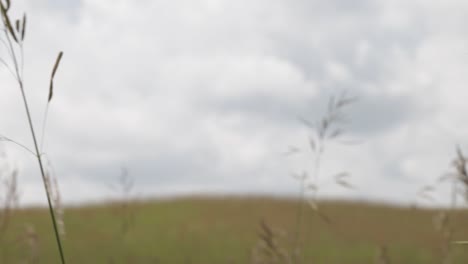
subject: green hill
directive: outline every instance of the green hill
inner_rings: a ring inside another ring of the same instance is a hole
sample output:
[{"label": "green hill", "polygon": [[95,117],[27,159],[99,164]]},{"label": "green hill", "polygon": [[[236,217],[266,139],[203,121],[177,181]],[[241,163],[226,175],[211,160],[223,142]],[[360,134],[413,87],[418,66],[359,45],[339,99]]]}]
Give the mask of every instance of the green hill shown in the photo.
[{"label": "green hill", "polygon": [[[137,202],[130,204],[113,203],[65,209],[65,252],[69,263],[252,263],[253,255],[259,254],[261,227],[262,218],[274,232],[278,247],[289,251],[291,236],[295,230],[295,215],[297,204],[291,200],[271,198],[221,198],[191,197],[168,200]],[[374,263],[379,251],[379,246],[385,246],[391,263],[441,263],[444,242],[443,235],[436,230],[434,223],[435,210],[391,207],[382,205],[345,202],[323,202],[320,209],[330,220],[329,225],[312,210],[307,210],[306,222],[303,234],[304,263],[353,263],[357,264]],[[15,211],[0,243],[0,263],[53,263],[57,263],[58,258],[48,213],[45,209],[32,208]],[[452,224],[454,228],[453,240],[468,238],[467,212],[456,212]],[[454,245],[452,249],[453,263],[468,263],[468,246]]]}]

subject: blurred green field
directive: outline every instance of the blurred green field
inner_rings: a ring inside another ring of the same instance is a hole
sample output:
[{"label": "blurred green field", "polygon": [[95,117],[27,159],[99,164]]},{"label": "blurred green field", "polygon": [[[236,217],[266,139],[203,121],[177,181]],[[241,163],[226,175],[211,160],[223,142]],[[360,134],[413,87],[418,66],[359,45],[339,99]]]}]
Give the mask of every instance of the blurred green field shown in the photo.
[{"label": "blurred green field", "polygon": [[[295,214],[296,204],[290,200],[270,198],[222,198],[192,197],[169,200],[137,202],[126,208],[119,204],[96,205],[77,208],[66,208],[65,213],[66,234],[65,239],[65,253],[69,263],[250,263],[252,251],[258,241],[259,223],[262,218],[272,227],[290,234],[295,230]],[[332,224],[328,225],[318,218],[312,210],[307,210],[304,247],[305,263],[353,263],[357,264],[374,263],[378,245],[386,245],[392,263],[440,263],[442,236],[435,231],[433,220],[435,211],[412,208],[401,208],[371,204],[364,204],[348,202],[324,202],[321,208],[332,220]],[[45,209],[30,208],[15,211],[5,237],[0,243],[0,263],[24,263],[33,254],[37,254],[37,263],[59,263],[48,213]],[[468,238],[467,213],[457,213],[455,239]],[[454,246],[454,263],[468,263],[468,246]],[[126,212],[133,212],[134,223],[124,233],[122,226]],[[31,237],[37,236],[37,244],[32,243]],[[24,232],[29,225],[29,236]],[[286,234],[283,241],[288,241]]]}]

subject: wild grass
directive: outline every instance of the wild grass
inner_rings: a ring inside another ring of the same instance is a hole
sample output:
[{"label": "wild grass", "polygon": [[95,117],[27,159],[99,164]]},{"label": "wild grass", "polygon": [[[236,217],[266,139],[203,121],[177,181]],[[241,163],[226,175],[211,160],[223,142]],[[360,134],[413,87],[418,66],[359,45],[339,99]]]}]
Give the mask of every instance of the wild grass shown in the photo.
[{"label": "wild grass", "polygon": [[3,244],[4,245],[9,242],[5,239],[10,226],[12,220],[12,216],[16,207],[18,203],[18,199],[17,170],[11,167],[7,160],[7,156],[2,152],[0,152],[0,216],[0,262],[2,261],[1,258],[4,254]]},{"label": "wild grass", "polygon": [[458,231],[453,223],[459,211],[455,210],[457,207],[457,197],[460,196],[465,202],[468,201],[468,176],[467,167],[468,160],[458,145],[456,148],[456,155],[451,164],[452,171],[442,177],[442,180],[449,179],[451,186],[451,195],[450,208],[439,213],[436,223],[437,228],[441,234],[442,240],[442,250],[443,254],[442,261],[443,264],[448,264],[452,263],[453,253],[452,254],[455,245],[464,243],[464,241],[454,241],[454,234]]},{"label": "wild grass", "polygon": [[[18,195],[17,170],[0,169],[0,263],[56,263],[58,259],[65,264],[64,246],[68,246],[67,259],[74,263],[241,263],[264,264],[283,263],[288,264],[311,263],[377,263],[381,264],[400,263],[468,263],[468,253],[466,249],[468,230],[464,221],[468,216],[468,212],[457,208],[457,197],[461,196],[468,201],[468,186],[467,159],[459,147],[452,165],[453,171],[446,177],[452,185],[451,194],[451,207],[441,210],[394,207],[382,205],[346,202],[321,201],[319,197],[322,175],[321,169],[326,147],[330,142],[340,142],[340,137],[345,133],[346,110],[356,99],[344,93],[331,97],[324,115],[315,122],[305,118],[300,119],[309,128],[308,150],[312,152],[312,170],[294,174],[299,182],[298,199],[258,198],[215,198],[195,197],[164,201],[135,201],[133,195],[134,181],[124,169],[115,189],[122,199],[117,202],[93,206],[69,208],[69,213],[65,216],[56,176],[50,161],[43,151],[49,107],[54,96],[54,80],[64,52],[59,53],[52,68],[40,136],[36,133],[24,83],[24,42],[26,35],[27,15],[15,20],[10,16],[11,0],[0,0],[0,12],[2,23],[0,45],[6,52],[7,58],[0,58],[0,63],[11,75],[16,82],[23,104],[33,144],[32,148],[7,136],[0,135],[0,141],[12,143],[32,154],[36,158],[46,194],[48,210],[40,208],[17,209]],[[354,189],[345,170],[326,177],[342,187]],[[435,186],[427,186],[419,194],[426,197]],[[68,227],[67,238],[65,242],[65,221]],[[293,147],[291,152],[298,152],[301,148]],[[433,215],[437,215],[433,224]]]},{"label": "wild grass", "polygon": [[[295,225],[296,200],[290,199],[259,197],[227,197],[223,198],[203,197],[189,197],[171,200],[140,201],[134,204],[139,223],[127,233],[124,243],[115,239],[115,234],[121,229],[121,222],[115,218],[114,210],[120,206],[118,203],[71,208],[67,208],[66,220],[67,226],[67,238],[64,242],[67,249],[67,258],[72,263],[108,263],[109,256],[113,256],[114,263],[252,263],[253,252],[258,245],[258,233],[262,232],[258,224],[263,219],[268,219],[267,225],[275,235],[278,248],[287,247],[284,231],[281,227]],[[307,233],[303,249],[305,263],[355,264],[374,263],[379,254],[375,245],[386,245],[386,253],[393,263],[404,264],[424,263],[437,264],[442,256],[439,234],[435,231],[431,219],[438,210],[420,209],[373,204],[333,201],[322,201],[321,207],[334,221],[333,228],[316,217],[311,217],[314,213],[311,209],[304,212],[311,220],[310,225],[314,225],[314,233]],[[57,257],[53,235],[49,230],[50,222],[47,218],[47,210],[39,208],[16,210],[8,236],[8,240],[13,240],[20,234],[24,233],[24,223],[28,222],[34,227],[39,241],[38,256],[42,263],[57,263]],[[24,257],[25,245],[10,244],[4,248],[8,262],[3,263],[16,263]],[[468,237],[465,220],[468,216],[468,212],[460,211],[453,224],[458,230],[454,237],[455,241]],[[462,247],[454,247],[452,252],[454,264],[468,263],[468,252]]]},{"label": "wild grass", "polygon": [[[294,230],[289,254],[290,258],[290,263],[304,263],[302,250],[303,236],[305,232],[304,226],[305,218],[304,220],[305,203],[307,202],[316,215],[327,223],[331,224],[332,219],[319,208],[319,191],[321,187],[320,181],[322,161],[324,157],[326,146],[333,141],[339,142],[345,131],[344,126],[348,120],[346,113],[347,108],[356,101],[356,98],[348,95],[345,90],[330,97],[325,113],[320,119],[314,122],[307,118],[300,117],[300,119],[308,129],[308,144],[309,148],[312,153],[312,171],[310,172],[305,170],[301,173],[294,174],[295,178],[299,181],[299,185],[296,215],[296,222],[293,226]],[[350,174],[346,171],[342,171],[330,176],[335,183],[343,187],[350,189],[354,188],[349,181]],[[293,147],[294,151],[288,154],[293,154],[303,151],[298,147]],[[264,236],[259,238],[264,241]]]},{"label": "wild grass", "polygon": [[117,194],[118,206],[115,211],[116,218],[121,221],[120,239],[124,239],[127,233],[134,227],[135,223],[135,206],[132,206],[136,198],[134,192],[134,179],[130,175],[127,168],[121,168],[121,174],[116,183],[110,186],[115,193]]},{"label": "wild grass", "polygon": [[259,238],[257,245],[253,248],[251,256],[251,264],[282,263],[292,263],[293,260],[291,255],[284,243],[286,232],[279,230],[275,230],[270,227],[266,221],[262,219],[260,223],[260,230],[258,234]]},{"label": "wild grass", "polygon": [[460,212],[464,209],[456,209],[467,204],[459,204],[458,199],[462,198],[465,202],[468,201],[468,175],[466,165],[467,167],[468,160],[459,146],[456,146],[455,155],[450,164],[450,172],[445,173],[432,184],[424,186],[418,193],[419,197],[429,201],[434,205],[436,201],[431,194],[446,183],[450,184],[450,202],[448,207],[446,206],[438,211],[433,217],[433,221],[434,227],[438,234],[441,254],[440,253],[439,263],[448,264],[452,263],[454,248],[459,247],[465,244],[465,240],[459,240],[455,239],[456,234],[461,232],[454,223],[460,216]]},{"label": "wild grass", "polygon": [[[1,59],[0,61],[10,72],[17,83],[24,106],[26,114],[26,118],[30,131],[34,147],[32,151],[23,144],[11,139],[8,136],[7,141],[12,142],[26,149],[36,157],[46,194],[50,216],[60,257],[61,263],[65,264],[65,259],[60,234],[60,223],[62,223],[57,215],[61,216],[60,211],[54,211],[53,200],[53,196],[58,197],[56,192],[53,193],[51,177],[45,166],[43,153],[39,144],[28,101],[24,84],[24,57],[23,46],[26,35],[26,27],[27,17],[25,13],[21,19],[12,20],[9,13],[11,6],[11,0],[0,1],[1,20],[3,25],[2,32],[4,36],[0,39],[9,56],[9,60]],[[44,121],[47,117],[47,112],[51,101],[53,97],[53,90],[54,78],[63,54],[63,52],[60,52],[53,67],[49,87],[49,94],[47,100],[47,106]],[[43,126],[43,132],[45,129]]]}]

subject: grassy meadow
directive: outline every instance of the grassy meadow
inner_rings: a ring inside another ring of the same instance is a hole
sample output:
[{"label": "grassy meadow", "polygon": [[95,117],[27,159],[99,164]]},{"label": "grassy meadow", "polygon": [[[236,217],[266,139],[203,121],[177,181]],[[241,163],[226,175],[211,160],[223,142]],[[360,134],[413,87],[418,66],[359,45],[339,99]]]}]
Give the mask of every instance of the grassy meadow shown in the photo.
[{"label": "grassy meadow", "polygon": [[[279,232],[278,243],[288,248],[288,236],[293,230],[297,203],[291,200],[254,197],[249,198],[229,197],[221,198],[189,197],[180,199],[140,202],[125,206],[113,203],[65,209],[66,234],[64,238],[65,255],[68,263],[252,263],[253,250],[259,241],[259,224],[262,219],[274,230]],[[381,205],[346,202],[324,202],[320,209],[332,220],[329,224],[317,217],[313,210],[306,210],[303,246],[304,263],[376,263],[379,245],[386,245],[388,258],[393,263],[440,263],[442,245],[441,234],[435,230],[433,220],[436,211],[416,208],[401,208]],[[30,208],[15,211],[11,219],[11,225],[1,245],[1,263],[57,263],[58,256],[47,209]],[[468,230],[465,225],[468,213],[459,212],[454,226],[457,230],[454,239],[468,238]],[[462,245],[457,245],[452,250],[453,263],[468,263],[468,250]]]},{"label": "grassy meadow", "polygon": [[[0,14],[1,20],[0,43],[5,51],[0,58],[0,62],[13,78],[25,113],[26,132],[30,134],[33,145],[29,146],[1,134],[0,139],[33,155],[39,169],[36,176],[41,178],[47,199],[47,208],[18,208],[19,198],[16,169],[0,171],[0,264],[19,263],[38,264],[149,263],[188,264],[192,263],[309,264],[361,264],[365,263],[386,264],[422,263],[427,264],[468,264],[468,243],[454,243],[468,240],[468,210],[438,209],[425,209],[346,201],[321,201],[318,196],[323,156],[331,142],[353,146],[353,140],[342,140],[348,120],[348,109],[359,98],[347,94],[345,90],[330,97],[322,116],[316,120],[299,117],[309,133],[304,147],[313,153],[311,171],[292,175],[299,183],[298,200],[268,197],[220,197],[196,196],[173,199],[134,201],[129,199],[134,183],[124,170],[120,183],[123,201],[64,208],[52,164],[43,148],[50,103],[54,97],[54,79],[64,53],[60,51],[51,67],[47,100],[44,113],[34,113],[30,107],[24,80],[24,43],[28,16],[10,12],[11,0],[0,0]],[[452,180],[450,208],[456,208],[456,197],[461,193],[468,202],[468,158],[458,149],[452,165],[453,172],[445,180]],[[332,176],[333,182],[345,188],[354,188],[349,172],[344,171]],[[420,194],[426,196],[443,181],[439,179],[434,186],[426,186]],[[306,149],[290,146],[288,156]],[[44,115],[40,127],[34,121],[33,116]]]}]

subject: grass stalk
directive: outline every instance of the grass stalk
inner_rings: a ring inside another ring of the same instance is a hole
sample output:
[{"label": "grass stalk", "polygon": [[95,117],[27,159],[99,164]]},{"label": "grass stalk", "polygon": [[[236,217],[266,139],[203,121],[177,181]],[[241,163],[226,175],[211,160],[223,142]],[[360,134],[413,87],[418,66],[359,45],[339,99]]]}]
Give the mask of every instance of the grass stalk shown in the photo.
[{"label": "grass stalk", "polygon": [[59,233],[57,222],[52,203],[50,195],[49,185],[47,184],[46,175],[42,159],[42,155],[40,153],[36,135],[34,129],[30,112],[22,81],[19,82],[23,101],[28,120],[28,122],[32,138],[33,138],[34,146],[36,152],[36,156],[39,166],[47,199],[49,212],[52,221],[55,237],[60,255],[61,261],[62,264],[66,264],[63,249],[63,247]]},{"label": "grass stalk", "polygon": [[[315,123],[301,117],[301,120],[306,126],[312,129],[312,133],[309,137],[309,142],[310,148],[314,155],[312,171],[312,178],[305,172],[297,178],[300,180],[299,193],[299,199],[297,203],[296,220],[295,230],[291,247],[292,254],[294,263],[301,263],[300,258],[302,248],[301,235],[304,223],[304,204],[307,198],[307,190],[312,189],[311,198],[309,201],[314,210],[318,215],[322,219],[329,223],[328,217],[319,211],[318,204],[318,196],[319,178],[322,159],[327,141],[333,141],[340,137],[345,132],[341,126],[346,120],[345,116],[343,112],[343,108],[354,102],[356,98],[347,96],[345,91],[337,96],[332,96],[329,101],[327,111],[324,116]],[[342,178],[348,176],[344,172],[335,175],[335,179],[339,185],[350,188],[352,186]]]},{"label": "grass stalk", "polygon": [[[27,118],[28,124],[34,144],[34,154],[38,163],[47,199],[49,212],[51,218],[56,241],[59,252],[61,263],[66,264],[65,259],[62,241],[61,241],[56,218],[51,198],[50,190],[47,183],[46,174],[37,138],[32,120],[31,114],[24,86],[23,70],[24,66],[23,49],[23,44],[26,22],[26,16],[23,17],[23,22],[21,28],[17,28],[16,34],[11,25],[10,19],[8,15],[8,11],[11,6],[9,0],[6,5],[0,1],[0,6],[3,24],[5,28],[4,32],[9,51],[14,68],[14,76],[19,86],[23,103]],[[13,45],[13,39],[15,43],[17,43],[21,51],[21,66],[19,61],[18,56]],[[60,53],[59,57],[56,61],[51,79],[51,89],[52,91],[52,80],[61,57],[62,53]],[[50,90],[48,105],[50,102],[52,92]]]}]

